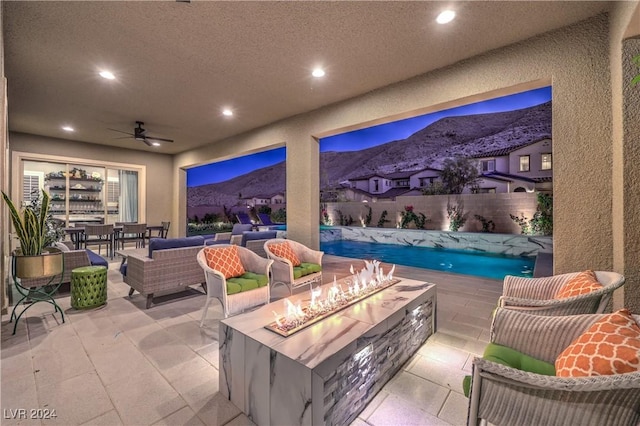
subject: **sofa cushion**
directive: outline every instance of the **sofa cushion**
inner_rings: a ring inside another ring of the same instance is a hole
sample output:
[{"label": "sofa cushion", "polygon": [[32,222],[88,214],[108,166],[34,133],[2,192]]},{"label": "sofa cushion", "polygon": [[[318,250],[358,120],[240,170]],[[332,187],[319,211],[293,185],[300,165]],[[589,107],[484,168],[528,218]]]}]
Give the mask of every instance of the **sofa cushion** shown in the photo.
[{"label": "sofa cushion", "polygon": [[59,250],[63,252],[67,252],[71,250],[65,243],[61,242],[54,242],[52,246],[59,249]]},{"label": "sofa cushion", "polygon": [[185,247],[200,246],[204,245],[204,238],[201,236],[190,236],[192,237],[176,238],[170,238],[166,239],[160,238],[151,238],[149,244],[149,257],[152,258],[153,251],[158,250],[180,248]]},{"label": "sofa cushion", "polygon": [[232,246],[218,247],[208,247],[204,249],[204,253],[207,264],[210,268],[219,272],[227,279],[235,277],[239,277],[245,273],[245,270],[240,259],[237,246],[231,245]]},{"label": "sofa cushion", "polygon": [[259,287],[257,280],[238,277],[227,279],[227,294],[230,295],[255,289]]},{"label": "sofa cushion", "polygon": [[269,250],[276,256],[286,259],[290,261],[294,267],[299,266],[301,262],[297,255],[293,250],[288,242],[284,241],[285,242],[273,243],[268,245]]},{"label": "sofa cushion", "polygon": [[274,239],[277,235],[277,231],[246,231],[242,233],[241,246],[246,247],[246,242],[256,240],[263,240]]},{"label": "sofa cushion", "polygon": [[571,377],[621,374],[640,370],[640,328],[627,309],[622,309],[604,317],[595,323],[569,345],[558,357],[555,364],[558,377]]},{"label": "sofa cushion", "polygon": [[558,291],[555,296],[555,299],[561,299],[589,293],[602,288],[602,286],[598,281],[593,271],[588,270],[580,273],[566,282]]}]

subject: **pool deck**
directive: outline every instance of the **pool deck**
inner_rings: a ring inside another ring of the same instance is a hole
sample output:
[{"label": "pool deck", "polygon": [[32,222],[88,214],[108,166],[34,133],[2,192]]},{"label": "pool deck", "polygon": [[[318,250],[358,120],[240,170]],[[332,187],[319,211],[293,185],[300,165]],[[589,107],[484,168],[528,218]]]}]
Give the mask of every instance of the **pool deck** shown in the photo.
[{"label": "pool deck", "polygon": [[[219,302],[211,305],[203,328],[198,327],[206,297],[195,288],[180,298],[167,298],[150,309],[145,309],[146,297],[135,293],[131,298],[118,270],[120,259],[114,259],[108,266],[108,303],[103,308],[78,312],[71,309],[68,293],[57,298],[65,313],[66,323],[46,304],[35,304],[19,322],[17,334],[12,336],[7,314],[2,317],[1,376],[2,409],[31,408],[55,409],[57,418],[42,423],[73,425],[91,424],[128,425],[252,425],[251,421],[218,392],[218,324],[223,317]],[[356,426],[373,426],[393,424],[450,425],[466,424],[467,400],[462,393],[462,378],[470,373],[472,357],[481,355],[489,339],[490,316],[502,291],[501,281],[402,266],[397,266],[396,276],[437,283],[437,331],[384,387],[352,424]],[[347,276],[350,264],[359,269],[363,263],[359,260],[326,255],[323,259],[324,282]],[[37,421],[3,419],[2,424],[42,424]],[[289,295],[283,285],[273,293],[273,300]]]}]

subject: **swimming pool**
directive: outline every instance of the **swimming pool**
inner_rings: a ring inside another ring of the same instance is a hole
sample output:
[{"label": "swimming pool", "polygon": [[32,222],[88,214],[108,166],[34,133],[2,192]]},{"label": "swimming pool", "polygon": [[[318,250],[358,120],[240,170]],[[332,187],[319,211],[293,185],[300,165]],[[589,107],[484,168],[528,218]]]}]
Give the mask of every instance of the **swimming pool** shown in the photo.
[{"label": "swimming pool", "polygon": [[507,275],[523,276],[528,277],[532,276],[536,257],[509,256],[449,249],[364,242],[359,241],[337,240],[321,242],[320,249],[328,254],[361,259],[376,259],[388,263],[429,269],[447,272],[477,276],[501,280]]}]

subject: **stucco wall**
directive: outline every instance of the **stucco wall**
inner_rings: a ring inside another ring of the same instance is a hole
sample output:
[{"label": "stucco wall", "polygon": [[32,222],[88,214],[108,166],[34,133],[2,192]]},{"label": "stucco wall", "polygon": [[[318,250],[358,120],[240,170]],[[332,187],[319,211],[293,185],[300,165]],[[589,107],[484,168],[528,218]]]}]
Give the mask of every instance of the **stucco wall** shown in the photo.
[{"label": "stucco wall", "polygon": [[39,154],[62,156],[86,159],[90,162],[94,160],[99,160],[146,166],[146,222],[150,224],[158,224],[162,221],[170,220],[171,216],[172,194],[170,190],[172,182],[172,169],[173,163],[172,156],[133,150],[129,150],[100,145],[44,137],[12,132],[9,136],[11,152],[15,151]]},{"label": "stucco wall", "polygon": [[640,217],[637,213],[640,208],[640,183],[638,163],[639,159],[640,121],[640,85],[632,88],[629,83],[634,71],[630,61],[634,54],[640,54],[637,39],[640,35],[640,4],[636,2],[619,2],[610,15],[611,26],[609,59],[612,72],[611,84],[612,90],[612,149],[613,153],[612,164],[612,208],[613,269],[626,277],[624,288],[614,293],[614,308],[628,307],[634,312],[640,312],[640,225]]},{"label": "stucco wall", "polygon": [[[608,16],[602,15],[593,19],[469,59],[449,67],[371,92],[366,95],[268,126],[176,157],[177,167],[187,167],[283,143],[287,145],[287,182],[288,230],[289,236],[311,246],[318,246],[318,146],[313,136],[328,136],[349,127],[391,120],[410,112],[423,113],[512,92],[553,84],[553,145],[556,213],[554,242],[555,268],[557,273],[587,268],[612,269],[611,208],[611,90],[608,57]],[[185,187],[174,187],[177,194],[184,192]],[[183,212],[178,221],[185,222]]]}]

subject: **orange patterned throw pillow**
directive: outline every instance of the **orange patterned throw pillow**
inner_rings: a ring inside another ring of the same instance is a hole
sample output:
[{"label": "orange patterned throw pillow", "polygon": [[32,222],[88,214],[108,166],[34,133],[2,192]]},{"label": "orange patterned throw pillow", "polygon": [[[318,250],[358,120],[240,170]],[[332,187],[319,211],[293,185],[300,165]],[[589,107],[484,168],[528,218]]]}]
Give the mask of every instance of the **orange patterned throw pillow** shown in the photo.
[{"label": "orange patterned throw pillow", "polygon": [[291,262],[293,266],[298,266],[302,263],[298,257],[291,247],[287,241],[280,243],[273,243],[268,246],[269,250],[276,256],[287,259]]},{"label": "orange patterned throw pillow", "polygon": [[556,375],[562,377],[595,376],[627,373],[640,370],[640,328],[626,308],[608,315],[595,323],[558,356],[555,363]]},{"label": "orange patterned throw pillow", "polygon": [[244,274],[245,270],[239,258],[237,246],[232,245],[227,247],[209,248],[205,248],[204,251],[207,264],[210,268],[220,272],[227,278],[237,277]]},{"label": "orange patterned throw pillow", "polygon": [[558,291],[555,296],[555,299],[561,299],[589,293],[593,291],[601,289],[602,285],[598,281],[594,272],[589,270],[580,273],[566,282]]}]

